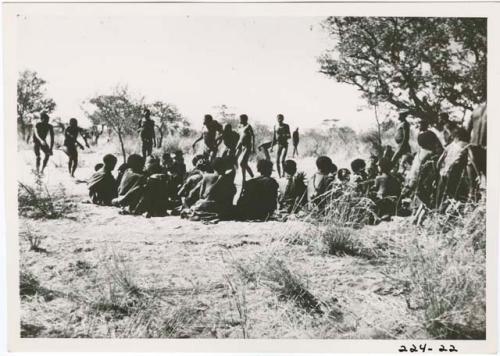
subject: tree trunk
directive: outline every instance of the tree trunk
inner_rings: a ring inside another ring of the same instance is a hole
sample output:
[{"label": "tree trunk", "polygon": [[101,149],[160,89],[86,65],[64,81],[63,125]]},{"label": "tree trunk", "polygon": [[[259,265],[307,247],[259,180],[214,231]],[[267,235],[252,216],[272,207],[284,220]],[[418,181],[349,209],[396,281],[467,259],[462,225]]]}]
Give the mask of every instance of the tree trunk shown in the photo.
[{"label": "tree trunk", "polygon": [[120,131],[117,131],[117,133],[119,140],[122,152],[124,163],[126,163],[126,159],[127,159],[124,145],[122,135]]}]

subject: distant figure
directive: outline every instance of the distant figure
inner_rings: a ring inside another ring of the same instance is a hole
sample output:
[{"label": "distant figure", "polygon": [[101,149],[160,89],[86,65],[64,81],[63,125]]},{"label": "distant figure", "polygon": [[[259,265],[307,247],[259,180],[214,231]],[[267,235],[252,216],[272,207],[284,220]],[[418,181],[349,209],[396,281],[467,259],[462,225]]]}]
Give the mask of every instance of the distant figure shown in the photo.
[{"label": "distant figure", "polygon": [[[41,121],[35,125],[35,129],[33,133],[33,138],[34,150],[36,158],[36,172],[39,173],[40,171],[40,151],[44,152],[44,157],[41,171],[42,175],[51,155],[53,154],[54,138],[54,131],[53,127],[49,122],[49,117],[46,112],[42,112],[40,119]],[[47,134],[50,138],[50,144],[47,144]]]},{"label": "distant figure", "polygon": [[153,147],[156,146],[155,125],[154,121],[150,118],[150,114],[151,114],[149,109],[144,109],[144,118],[140,122],[139,127],[140,135],[142,143],[142,153],[143,157],[151,156],[153,149]]},{"label": "distant figure", "polygon": [[279,186],[275,179],[271,177],[273,165],[271,161],[263,160],[259,160],[257,163],[257,169],[261,176],[250,180],[244,183],[240,197],[237,204],[237,209],[240,219],[247,220],[266,220],[270,218],[277,208],[278,198],[278,190]]},{"label": "distant figure", "polygon": [[103,166],[91,176],[88,182],[89,196],[93,204],[104,205],[111,205],[112,200],[117,197],[117,183],[112,173],[117,163],[117,157],[111,154],[108,154],[103,157]]},{"label": "distant figure", "polygon": [[293,151],[293,157],[294,159],[296,155],[298,156],[299,135],[299,128],[297,127],[293,133],[292,135]]},{"label": "distant figure", "polygon": [[285,160],[283,167],[287,182],[283,192],[280,195],[279,201],[280,205],[280,211],[287,213],[294,213],[300,210],[307,202],[307,188],[304,174],[302,173],[297,174],[297,165],[295,161],[291,160]]},{"label": "distant figure", "polygon": [[246,173],[248,173],[253,179],[254,175],[248,163],[251,154],[255,152],[255,139],[254,132],[252,126],[248,122],[248,116],[245,114],[240,115],[239,136],[239,141],[237,145],[237,158],[241,169],[242,175],[242,181],[245,182],[246,180]]},{"label": "distant figure", "polygon": [[76,118],[71,118],[69,122],[69,126],[65,129],[64,150],[68,157],[68,171],[73,178],[78,164],[78,152],[77,145],[82,149],[85,147],[78,141],[78,135],[80,135],[84,140],[86,147],[89,148],[89,145],[85,136],[83,129],[78,126],[78,122]]},{"label": "distant figure", "polygon": [[332,189],[332,186],[335,179],[335,175],[337,172],[337,166],[333,163],[329,157],[325,156],[321,156],[316,159],[317,172],[312,175],[309,180],[308,185],[308,201],[320,207],[323,207],[326,199],[325,194]]},{"label": "distant figure", "polygon": [[186,179],[181,187],[178,192],[178,195],[181,199],[182,204],[183,208],[190,208],[194,204],[200,199],[200,191],[201,185],[200,183],[203,178],[203,176],[207,171],[208,165],[206,160],[203,155],[198,155],[193,158],[192,162],[194,169],[189,172]]},{"label": "distant figure", "polygon": [[353,184],[354,182],[356,192],[363,195],[368,192],[368,190],[371,184],[366,171],[366,163],[363,159],[357,158],[351,162],[351,169],[353,173]]},{"label": "distant figure", "polygon": [[410,134],[410,125],[406,119],[409,113],[404,112],[399,114],[399,118],[400,123],[396,129],[395,138],[396,143],[398,146],[397,150],[392,159],[392,166],[398,165],[401,158],[406,155],[411,153],[411,149],[409,144]]},{"label": "distant figure", "polygon": [[193,143],[193,150],[195,150],[196,145],[198,142],[203,140],[205,145],[204,154],[211,163],[217,155],[218,149],[218,145],[220,142],[217,137],[217,133],[222,134],[223,128],[221,124],[210,115],[206,114],[204,117],[202,133],[200,137]]},{"label": "distant figure", "polygon": [[221,139],[224,144],[225,148],[224,153],[223,151],[222,157],[228,157],[232,164],[236,164],[236,148],[238,144],[240,136],[237,132],[233,130],[231,124],[227,123],[229,124],[225,124]]},{"label": "distant figure", "polygon": [[282,166],[286,158],[288,150],[288,142],[291,137],[289,125],[284,122],[284,117],[282,114],[278,114],[277,117],[278,125],[274,127],[273,143],[272,146],[277,143],[278,147],[276,159],[276,163],[277,167],[278,175],[281,179],[282,175]]}]

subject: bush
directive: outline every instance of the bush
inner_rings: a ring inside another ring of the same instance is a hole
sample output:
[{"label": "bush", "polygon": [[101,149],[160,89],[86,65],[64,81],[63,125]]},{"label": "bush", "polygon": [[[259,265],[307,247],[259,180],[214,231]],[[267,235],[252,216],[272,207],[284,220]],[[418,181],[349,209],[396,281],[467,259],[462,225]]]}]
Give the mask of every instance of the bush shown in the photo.
[{"label": "bush", "polygon": [[53,192],[50,192],[47,186],[38,178],[33,187],[26,184],[19,182],[18,187],[18,211],[19,215],[36,219],[57,219],[65,216],[73,210],[73,204],[70,203],[66,196],[65,189],[61,186]]}]

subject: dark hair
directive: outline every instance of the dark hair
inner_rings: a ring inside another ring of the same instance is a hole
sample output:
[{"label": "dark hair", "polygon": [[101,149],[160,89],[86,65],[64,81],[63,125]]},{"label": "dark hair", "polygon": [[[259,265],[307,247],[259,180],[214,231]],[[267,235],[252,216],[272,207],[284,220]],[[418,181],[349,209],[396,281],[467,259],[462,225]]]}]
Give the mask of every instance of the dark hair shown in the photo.
[{"label": "dark hair", "polygon": [[257,171],[260,173],[265,176],[270,176],[272,173],[273,168],[273,164],[271,161],[264,159],[260,159],[257,163]]},{"label": "dark hair", "polygon": [[224,126],[224,131],[231,131],[232,129],[232,125],[230,123],[226,123]]},{"label": "dark hair", "polygon": [[278,114],[277,117],[278,119],[283,120],[284,120],[284,115],[282,114]]},{"label": "dark hair", "polygon": [[295,174],[297,171],[297,165],[295,161],[293,160],[286,160],[283,164],[283,171],[291,175]]},{"label": "dark hair", "polygon": [[108,166],[115,166],[117,162],[117,158],[115,155],[111,154],[107,154],[103,157],[103,161],[104,165]]},{"label": "dark hair", "polygon": [[366,164],[364,160],[359,158],[354,160],[351,163],[351,170],[354,172],[356,172],[366,168]]},{"label": "dark hair", "polygon": [[209,121],[213,120],[213,117],[209,114],[205,114],[204,117],[204,119]]},{"label": "dark hair", "polygon": [[338,179],[342,181],[346,180],[347,178],[351,173],[348,168],[342,168],[338,170],[337,175]]},{"label": "dark hair", "polygon": [[424,131],[417,136],[417,141],[418,145],[424,149],[429,150],[433,150],[433,148],[437,146],[442,147],[441,143],[435,133],[431,131]]},{"label": "dark hair", "polygon": [[220,174],[221,174],[225,171],[227,167],[227,160],[221,157],[218,157],[214,159],[211,165],[214,171]]},{"label": "dark hair", "polygon": [[248,121],[248,116],[245,114],[241,114],[240,117],[241,120]]},{"label": "dark hair", "polygon": [[70,118],[69,123],[71,125],[73,123],[77,124],[77,119],[75,118]]},{"label": "dark hair", "polygon": [[319,156],[316,161],[316,165],[319,171],[323,173],[329,173],[332,171],[333,167],[333,163],[331,159],[329,157],[325,156]]},{"label": "dark hair", "polygon": [[147,116],[148,116],[152,113],[151,112],[150,110],[146,108],[144,111],[144,115]]},{"label": "dark hair", "polygon": [[42,120],[49,120],[49,114],[48,116],[47,111],[46,113],[45,111],[41,113],[40,118]]},{"label": "dark hair", "polygon": [[144,165],[144,158],[140,155],[136,154],[132,154],[128,157],[127,162],[127,166],[134,171],[140,171],[143,169]]}]

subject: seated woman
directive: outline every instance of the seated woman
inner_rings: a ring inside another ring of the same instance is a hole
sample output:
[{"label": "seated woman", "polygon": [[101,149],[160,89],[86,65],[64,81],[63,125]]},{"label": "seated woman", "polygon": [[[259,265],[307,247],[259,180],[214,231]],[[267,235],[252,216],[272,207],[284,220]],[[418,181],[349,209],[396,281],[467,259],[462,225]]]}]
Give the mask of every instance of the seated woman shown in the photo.
[{"label": "seated woman", "polygon": [[90,178],[88,182],[89,194],[92,203],[100,205],[111,205],[112,200],[117,197],[117,183],[112,173],[117,163],[117,157],[111,154],[108,154],[103,157],[103,164]]},{"label": "seated woman", "polygon": [[337,166],[333,163],[329,157],[325,156],[321,156],[316,160],[316,164],[318,171],[312,175],[308,182],[307,193],[308,201],[321,209],[325,206],[326,202],[329,198],[327,193],[331,191],[337,170]]},{"label": "seated woman", "polygon": [[195,220],[205,220],[226,219],[230,218],[233,210],[233,199],[236,192],[236,188],[234,184],[235,172],[231,162],[227,159],[223,158],[215,158],[212,164],[214,173],[208,173],[204,175],[200,183],[200,198],[192,207],[190,217]]},{"label": "seated woman", "polygon": [[257,169],[261,176],[249,180],[244,183],[240,197],[237,204],[237,212],[240,219],[245,220],[265,220],[271,217],[277,207],[278,193],[279,186],[275,179],[271,177],[273,166],[272,162],[268,160],[259,160],[257,163]]},{"label": "seated woman", "polygon": [[293,160],[286,160],[283,165],[285,176],[287,182],[283,192],[280,192],[279,205],[280,203],[280,211],[288,214],[297,212],[307,203],[307,187],[305,181],[305,177],[303,173],[297,174],[297,163]]},{"label": "seated woman", "polygon": [[113,205],[121,206],[133,213],[133,212],[141,197],[142,192],[146,179],[146,177],[143,172],[144,164],[144,160],[141,155],[133,154],[127,158],[127,164],[118,187],[118,197],[112,200]]},{"label": "seated woman", "polygon": [[207,163],[203,155],[198,155],[193,158],[192,162],[194,169],[187,173],[187,177],[180,188],[178,194],[181,200],[182,208],[189,208],[197,202],[200,198],[200,191],[203,174],[207,172]]}]

